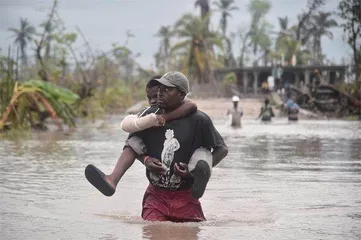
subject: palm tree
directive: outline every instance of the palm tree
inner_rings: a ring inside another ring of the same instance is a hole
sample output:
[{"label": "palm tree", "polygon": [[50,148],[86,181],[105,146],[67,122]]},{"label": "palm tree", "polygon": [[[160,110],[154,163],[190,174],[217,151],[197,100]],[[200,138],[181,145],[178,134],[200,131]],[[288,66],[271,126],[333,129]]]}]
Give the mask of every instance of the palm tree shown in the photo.
[{"label": "palm tree", "polygon": [[229,37],[223,37],[224,41],[225,50],[224,59],[224,66],[228,68],[235,68],[236,66],[236,60],[233,53],[232,47],[235,37],[235,33],[231,33]]},{"label": "palm tree", "polygon": [[182,54],[186,53],[184,60],[183,71],[188,74],[197,76],[199,83],[205,83],[209,82],[210,74],[210,68],[215,65],[220,64],[215,59],[215,57],[211,50],[212,46],[217,46],[222,49],[223,47],[221,38],[218,33],[210,31],[207,28],[209,15],[202,19],[202,18],[190,14],[186,14],[175,24],[175,33],[181,41],[174,46],[171,51],[172,53],[180,51]]},{"label": "palm tree", "polygon": [[292,63],[293,59],[293,58],[297,58],[294,60],[298,61],[295,63],[299,63],[301,62],[296,60],[302,60],[302,53],[301,49],[302,45],[300,41],[298,41],[294,38],[290,36],[289,36],[284,39],[285,58],[288,63]]},{"label": "palm tree", "polygon": [[265,65],[266,63],[267,54],[271,46],[271,41],[270,34],[272,26],[272,25],[265,21],[257,27],[250,30],[250,43],[253,48],[253,53],[255,56],[259,52],[264,53]]},{"label": "palm tree", "polygon": [[222,16],[221,17],[220,21],[220,25],[222,32],[223,36],[226,36],[227,24],[227,18],[232,16],[231,13],[233,11],[239,10],[240,9],[236,6],[234,6],[234,0],[219,0],[219,2],[213,2],[214,6],[215,4],[217,8],[217,11],[220,11]]},{"label": "palm tree", "polygon": [[45,60],[48,60],[50,56],[51,48],[51,42],[54,38],[54,36],[53,32],[55,31],[56,27],[54,23],[50,21],[47,21],[41,24],[41,26],[45,29],[43,30],[47,33],[45,39],[46,46],[45,47],[45,52],[44,56]]},{"label": "palm tree", "polygon": [[201,18],[203,19],[209,14],[210,10],[209,1],[207,0],[196,0],[195,5],[195,7],[198,7],[198,5],[201,9]]},{"label": "palm tree", "polygon": [[240,39],[241,48],[240,49],[239,64],[238,62],[239,67],[244,67],[245,65],[245,60],[249,44],[250,32],[250,30],[248,29],[239,29],[238,34],[238,35]]},{"label": "palm tree", "polygon": [[162,40],[161,41],[157,55],[158,59],[158,63],[157,65],[162,67],[165,68],[161,70],[165,70],[168,69],[169,64],[170,50],[170,40],[173,34],[173,33],[170,26],[162,26],[156,35],[158,37]]},{"label": "palm tree", "polygon": [[222,30],[222,35],[224,39],[224,44],[226,47],[226,52],[224,58],[224,63],[225,67],[234,67],[235,63],[235,61],[232,50],[232,40],[226,36],[227,26],[227,18],[231,17],[231,11],[239,10],[238,6],[233,6],[234,2],[234,0],[219,0],[219,2],[213,2],[213,4],[217,6],[217,11],[221,12],[220,26],[221,32]]},{"label": "palm tree", "polygon": [[322,63],[322,52],[321,39],[323,36],[327,36],[328,38],[333,39],[333,35],[331,31],[328,30],[331,28],[336,27],[338,26],[337,22],[333,19],[329,19],[332,15],[332,13],[328,12],[320,12],[316,15],[312,16],[312,19],[313,27],[311,30],[313,37],[313,51],[315,55],[315,61],[318,63]]},{"label": "palm tree", "polygon": [[271,7],[271,2],[270,4],[269,0],[251,0],[248,6],[248,11],[250,12],[251,16],[251,22],[252,28],[257,27],[268,13]]},{"label": "palm tree", "polygon": [[253,53],[255,56],[259,52],[259,48],[264,54],[264,59],[266,60],[269,50],[271,43],[270,37],[269,37],[272,26],[265,20],[265,16],[266,16],[271,7],[271,3],[267,0],[253,0],[248,4],[248,9],[251,15],[251,25],[249,33],[248,33],[251,43],[250,43],[253,49]]},{"label": "palm tree", "polygon": [[10,31],[16,34],[15,35],[11,37],[15,37],[15,44],[16,44],[20,47],[22,63],[25,67],[27,64],[27,60],[26,49],[28,44],[32,39],[36,31],[34,27],[30,25],[27,19],[20,18],[20,29],[10,28],[7,30]]},{"label": "palm tree", "polygon": [[280,28],[280,30],[276,39],[276,50],[280,50],[281,46],[282,48],[283,43],[288,36],[290,36],[291,32],[288,28],[288,18],[287,16],[283,18],[279,17],[278,19]]},{"label": "palm tree", "polygon": [[275,52],[273,53],[274,57],[281,58],[279,57],[283,56],[285,60],[288,64],[294,64],[298,65],[302,64],[306,64],[310,58],[310,52],[307,47],[302,45],[302,41],[301,40],[297,41],[296,38],[296,25],[289,30],[289,33],[282,38],[282,41],[279,41],[278,45]]},{"label": "palm tree", "polygon": [[280,26],[280,32],[286,32],[288,29],[288,18],[286,15],[284,18],[280,17],[278,19]]}]

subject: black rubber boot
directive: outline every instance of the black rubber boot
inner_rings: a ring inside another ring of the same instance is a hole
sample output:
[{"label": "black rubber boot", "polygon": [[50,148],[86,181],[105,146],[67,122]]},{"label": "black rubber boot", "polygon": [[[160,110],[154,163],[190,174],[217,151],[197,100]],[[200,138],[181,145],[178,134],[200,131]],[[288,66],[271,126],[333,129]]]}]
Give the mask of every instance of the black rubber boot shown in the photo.
[{"label": "black rubber boot", "polygon": [[192,188],[192,193],[193,197],[198,199],[202,197],[206,188],[208,182],[211,175],[211,171],[209,166],[206,161],[202,160],[200,160],[196,165],[195,169],[191,172],[194,178],[194,182]]}]

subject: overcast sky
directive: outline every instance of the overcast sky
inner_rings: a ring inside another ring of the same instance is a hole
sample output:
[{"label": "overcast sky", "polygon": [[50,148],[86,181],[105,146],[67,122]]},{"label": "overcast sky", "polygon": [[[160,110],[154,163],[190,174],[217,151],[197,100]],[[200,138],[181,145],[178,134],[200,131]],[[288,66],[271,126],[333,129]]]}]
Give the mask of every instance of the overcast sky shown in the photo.
[{"label": "overcast sky", "polygon": [[[135,37],[131,39],[128,46],[136,53],[141,53],[138,62],[145,68],[150,67],[153,62],[153,55],[157,51],[159,40],[154,35],[162,25],[171,25],[185,13],[199,14],[199,9],[194,8],[194,0],[59,0],[59,13],[69,31],[74,31],[77,24],[81,29],[93,48],[106,51],[110,49],[112,43],[124,43],[127,30],[131,30]],[[37,27],[45,18],[48,11],[52,5],[52,0],[0,0],[0,46],[4,51],[13,41],[7,28],[19,28],[20,17],[27,18],[31,24]],[[278,17],[288,16],[293,25],[296,21],[296,15],[306,7],[307,0],[271,0],[272,6],[267,18],[278,30]],[[350,51],[346,43],[342,42],[342,29],[333,28],[334,40],[324,38],[322,42],[324,51],[328,57],[340,63],[342,57],[347,57]],[[235,33],[240,27],[248,26],[250,19],[247,9],[248,0],[236,0],[236,5],[241,9],[233,14],[233,18],[229,20],[228,30]],[[322,10],[329,11],[337,11],[338,0],[326,0],[327,4]],[[218,27],[219,13],[215,13],[212,17],[212,26]],[[239,45],[237,40],[234,47],[234,52],[238,57]]]}]

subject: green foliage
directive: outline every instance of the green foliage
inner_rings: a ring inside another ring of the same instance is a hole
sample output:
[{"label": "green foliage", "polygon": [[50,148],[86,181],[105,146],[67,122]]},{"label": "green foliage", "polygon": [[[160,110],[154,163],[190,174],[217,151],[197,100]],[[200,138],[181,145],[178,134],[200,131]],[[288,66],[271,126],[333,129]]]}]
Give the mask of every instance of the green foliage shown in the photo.
[{"label": "green foliage", "polygon": [[223,79],[223,84],[226,86],[230,86],[237,83],[237,77],[235,73],[231,72],[231,73],[226,74]]},{"label": "green foliage", "polygon": [[356,76],[356,80],[361,82],[361,43],[360,45],[361,37],[361,4],[359,0],[341,0],[338,7],[339,11],[339,15],[343,21],[340,25],[344,31],[344,36],[347,42],[352,49],[353,53],[352,55],[353,59],[353,68],[355,72]]},{"label": "green foliage", "polygon": [[[36,89],[47,99],[54,109],[60,118],[64,120],[64,123],[70,126],[75,126],[74,118],[75,114],[72,108],[71,104],[73,104],[81,98],[78,95],[67,89],[58,86],[52,83],[39,80],[31,80],[24,83],[22,87],[27,87],[31,89]],[[26,111],[26,109],[23,110]]]},{"label": "green foliage", "polygon": [[345,92],[349,94],[356,99],[357,99],[361,100],[361,82],[359,81],[355,81],[351,83],[342,83],[339,87],[340,91]]},{"label": "green foliage", "polygon": [[21,56],[23,65],[27,65],[27,57],[26,50],[29,43],[33,38],[33,37],[36,33],[36,31],[34,27],[30,25],[30,24],[27,19],[21,18],[20,19],[20,29],[10,28],[7,30],[10,31],[14,33],[13,37],[15,37],[14,43],[17,44],[20,49],[21,53]]},{"label": "green foliage", "polygon": [[29,81],[24,83],[23,86],[30,87],[35,87],[41,89],[46,93],[56,100],[59,101],[63,102],[67,104],[72,104],[81,98],[78,95],[67,89],[62,87],[60,87],[52,83],[39,80],[31,80]]},{"label": "green foliage", "polygon": [[68,126],[75,127],[74,117],[75,119],[75,114],[70,104],[74,103],[80,97],[66,89],[60,87],[50,83],[46,83],[38,80],[32,80],[20,85],[15,85],[13,96],[7,108],[0,121],[0,129],[3,129],[7,125],[11,125],[11,128],[18,128],[35,127],[38,123],[42,125],[47,115],[48,114],[55,120],[57,121],[59,128],[61,125],[59,118],[63,120]]},{"label": "green foliage", "polygon": [[73,43],[75,42],[77,38],[77,34],[75,33],[67,33],[69,34],[64,34],[63,39],[64,37],[64,41],[69,43]]},{"label": "green foliage", "polygon": [[109,113],[115,113],[122,112],[129,107],[138,101],[144,100],[146,95],[145,90],[145,85],[146,81],[139,81],[132,84],[127,84],[123,82],[111,85],[105,89],[97,88],[93,96],[81,100],[77,105],[76,110],[79,116],[84,116],[91,119],[94,119],[98,117],[103,116]]},{"label": "green foliage", "polygon": [[329,29],[333,28],[338,26],[336,20],[332,19],[332,13],[328,12],[319,12],[319,13],[313,16],[312,17],[312,25],[313,25],[310,31],[312,32],[313,44],[313,50],[315,57],[314,56],[314,61],[319,64],[322,64],[323,60],[323,55],[321,42],[321,38],[325,36],[326,36],[331,39],[333,39],[333,35],[331,31]]},{"label": "green foliage", "polygon": [[103,98],[101,102],[107,112],[113,112],[121,110],[124,110],[129,107],[137,101],[144,100],[146,95],[145,90],[145,81],[143,82],[137,82],[130,85],[127,85],[123,83],[118,84],[115,86],[107,88],[103,94]]},{"label": "green foliage", "polygon": [[355,121],[360,120],[360,116],[355,115],[351,115],[345,118],[347,119],[344,120]]},{"label": "green foliage", "polygon": [[96,96],[84,98],[80,102],[76,104],[76,108],[75,110],[77,115],[83,118],[95,120],[97,118],[102,116],[106,114],[104,107],[101,102],[102,98],[100,98],[96,93]]},{"label": "green foliage", "polygon": [[2,115],[10,101],[13,94],[13,90],[15,85],[15,83],[14,79],[16,75],[15,68],[16,66],[16,62],[10,58],[10,56],[6,57],[0,56],[0,119]]},{"label": "green foliage", "polygon": [[249,45],[252,47],[254,56],[255,55],[256,57],[258,53],[262,53],[266,60],[267,54],[271,49],[272,41],[270,37],[273,26],[266,20],[266,16],[271,8],[271,3],[267,0],[251,0],[248,6],[248,10],[251,16],[251,23],[247,35],[250,39]]},{"label": "green foliage", "polygon": [[[195,7],[199,7],[201,11],[201,18],[204,18],[209,14],[210,10],[209,1],[207,0],[196,0],[195,3]],[[207,21],[209,21],[208,19]]]},{"label": "green foliage", "polygon": [[248,11],[250,12],[251,16],[251,32],[257,32],[257,30],[265,21],[265,17],[271,8],[271,3],[267,0],[251,0],[248,6]]},{"label": "green foliage", "polygon": [[111,112],[115,110],[122,109],[124,110],[127,107],[131,105],[133,101],[131,89],[122,84],[120,85],[115,87],[111,87],[106,89],[104,94],[104,98],[101,101],[102,105],[106,108],[106,110]]},{"label": "green foliage", "polygon": [[31,139],[32,135],[32,133],[30,129],[29,128],[25,129],[24,128],[20,129],[11,129],[4,131],[1,130],[1,126],[0,128],[0,141],[3,140],[19,141],[20,140],[27,140]]},{"label": "green foliage", "polygon": [[234,6],[234,0],[219,0],[219,2],[213,2],[213,4],[217,7],[217,11],[221,12],[220,27],[222,34],[225,38],[226,35],[227,27],[227,18],[228,18],[232,17],[231,12],[233,11],[237,11],[240,9],[236,6]]},{"label": "green foliage", "polygon": [[164,72],[169,71],[170,63],[171,60],[170,55],[171,45],[170,40],[174,33],[170,26],[162,26],[159,30],[156,36],[160,38],[160,43],[158,51],[155,55],[155,63],[157,68],[162,72]]},{"label": "green foliage", "polygon": [[171,51],[173,54],[178,53],[184,54],[182,58],[183,62],[182,71],[186,74],[196,77],[199,83],[205,83],[209,82],[209,72],[211,67],[212,67],[210,63],[216,59],[212,51],[213,47],[217,47],[223,51],[222,39],[219,33],[208,30],[208,20],[210,16],[209,14],[203,18],[198,17],[191,14],[185,14],[175,23],[175,33],[181,40],[173,46]]},{"label": "green foliage", "polygon": [[[27,76],[20,74],[24,80],[42,78],[50,82],[32,80],[20,85],[28,91],[17,99],[17,114],[10,115],[15,123],[26,122],[29,117],[37,118],[36,113],[29,114],[28,109],[34,107],[34,103],[38,103],[37,109],[41,112],[49,110],[40,99],[34,100],[34,93],[40,93],[53,108],[57,115],[63,119],[66,124],[73,125],[73,116],[88,116],[94,118],[104,114],[122,111],[136,102],[144,99],[146,80],[157,73],[152,69],[142,69],[136,59],[141,55],[129,47],[128,42],[134,36],[129,29],[126,33],[126,40],[124,44],[114,43],[108,52],[94,51],[78,27],[76,33],[68,32],[59,14],[56,0],[52,9],[39,28],[38,35],[27,19],[21,19],[19,28],[8,29],[15,34],[14,39],[22,58],[26,59],[26,48],[34,41],[37,47],[43,45],[37,50],[36,64],[26,69]],[[329,29],[337,25],[330,13],[318,12],[317,8],[323,4],[323,0],[310,0],[306,11],[299,14],[296,26],[289,26],[289,17],[279,18],[280,32],[275,32],[272,25],[266,20],[272,5],[270,0],[249,0],[248,9],[251,23],[244,30],[241,39],[241,49],[232,50],[232,46],[237,39],[232,38],[232,34],[227,36],[227,22],[233,13],[238,9],[236,0],[215,0],[213,3],[220,14],[220,28],[216,31],[208,25],[213,13],[207,0],[197,0],[195,5],[201,9],[201,15],[185,14],[172,26],[162,26],[156,34],[160,39],[158,51],[155,55],[156,69],[160,75],[169,70],[180,70],[199,83],[209,83],[214,68],[234,67],[234,53],[240,53],[240,64],[243,68],[250,57],[257,62],[263,58],[266,62],[269,57],[279,60],[283,57],[289,63],[293,57],[297,59],[297,64],[307,63],[310,59],[323,58],[320,38],[332,35]],[[9,59],[1,61],[0,98],[0,113],[4,113],[14,93],[14,84],[17,79],[17,60]],[[353,39],[352,30],[359,36],[361,24],[355,25],[361,21],[354,10],[358,0],[340,0],[339,8],[347,41],[353,48],[359,38]],[[229,87],[237,83],[237,77],[233,72],[224,76],[223,85]],[[360,66],[361,52],[360,47],[356,45],[355,66]],[[357,94],[357,89],[347,86],[345,90],[351,94]],[[74,47],[79,40],[83,40],[84,44]],[[45,78],[38,72],[45,71]]]}]

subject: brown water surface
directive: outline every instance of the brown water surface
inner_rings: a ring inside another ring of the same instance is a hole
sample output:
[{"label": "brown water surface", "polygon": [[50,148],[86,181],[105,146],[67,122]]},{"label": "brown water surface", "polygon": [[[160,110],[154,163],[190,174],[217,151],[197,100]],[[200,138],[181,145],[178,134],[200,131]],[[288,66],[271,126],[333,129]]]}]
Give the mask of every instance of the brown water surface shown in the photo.
[{"label": "brown water surface", "polygon": [[333,121],[302,121],[297,124],[289,124],[283,119],[277,119],[271,124],[264,124],[251,120],[243,120],[243,129],[234,130],[227,126],[223,119],[216,120],[215,125],[224,137],[229,148],[229,155],[214,171],[205,194],[201,201],[208,221],[201,223],[188,223],[184,224],[143,222],[140,217],[142,196],[147,185],[144,167],[137,161],[122,179],[114,196],[109,198],[103,196],[87,182],[84,176],[84,167],[91,162],[106,172],[111,171],[122,149],[126,134],[121,131],[118,123],[122,120],[121,116],[113,118],[107,128],[95,128],[101,124],[81,124],[77,131],[67,135],[60,133],[36,133],[28,140],[7,140],[0,137],[0,225],[1,239],[208,239],[361,239],[361,131],[360,122]]}]

